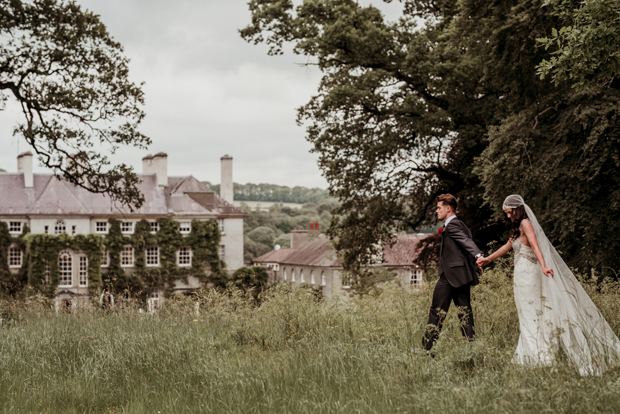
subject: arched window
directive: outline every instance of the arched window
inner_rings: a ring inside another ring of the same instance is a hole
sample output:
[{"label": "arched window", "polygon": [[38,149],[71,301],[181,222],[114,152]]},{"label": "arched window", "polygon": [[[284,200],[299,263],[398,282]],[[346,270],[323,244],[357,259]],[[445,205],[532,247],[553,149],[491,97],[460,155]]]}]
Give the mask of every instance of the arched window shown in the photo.
[{"label": "arched window", "polygon": [[316,284],[315,275],[313,269],[311,272],[311,284],[314,284],[312,285]]},{"label": "arched window", "polygon": [[55,234],[59,234],[67,232],[66,231],[66,225],[64,220],[57,220],[56,224],[55,225]]},{"label": "arched window", "polygon": [[295,270],[293,267],[292,271],[291,282],[295,282],[296,281],[295,278]]},{"label": "arched window", "polygon": [[301,283],[305,283],[305,273],[303,268],[300,272],[300,281]]},{"label": "arched window", "polygon": [[68,251],[61,251],[59,254],[58,264],[59,278],[59,286],[73,286],[72,272],[73,274],[72,263],[72,254]]},{"label": "arched window", "polygon": [[286,268],[283,268],[283,280],[286,281],[287,281],[287,275]]},{"label": "arched window", "polygon": [[324,271],[322,272],[321,273],[321,284],[322,286],[326,286],[326,276]]}]

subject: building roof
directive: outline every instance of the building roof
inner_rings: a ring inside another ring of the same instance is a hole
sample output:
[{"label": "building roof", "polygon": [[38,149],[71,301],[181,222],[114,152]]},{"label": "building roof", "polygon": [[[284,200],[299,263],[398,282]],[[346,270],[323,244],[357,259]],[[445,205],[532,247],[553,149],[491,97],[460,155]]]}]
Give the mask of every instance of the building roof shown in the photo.
[{"label": "building roof", "polygon": [[[253,260],[254,263],[278,263],[284,265],[313,266],[322,267],[338,267],[341,265],[336,252],[333,248],[330,241],[325,235],[321,234],[318,238],[311,240],[306,244],[299,248],[291,248],[274,250]],[[396,241],[394,245],[384,250],[384,266],[403,266],[412,265],[417,255],[416,249],[419,241],[422,236],[414,234],[395,235]]]},{"label": "building roof", "polygon": [[[33,174],[33,188],[25,188],[24,173],[0,173],[0,215],[100,215],[125,217],[151,215],[156,216],[187,215],[243,216],[245,213],[224,200],[207,186],[191,176],[181,177],[169,177],[167,187],[157,186],[156,174],[137,174],[142,181],[138,186],[144,197],[145,201],[142,207],[132,212],[127,207],[116,204],[106,195],[92,193],[81,187],[72,184],[51,174]],[[188,193],[203,193],[209,195],[209,204],[201,203],[201,199],[192,198]]]}]

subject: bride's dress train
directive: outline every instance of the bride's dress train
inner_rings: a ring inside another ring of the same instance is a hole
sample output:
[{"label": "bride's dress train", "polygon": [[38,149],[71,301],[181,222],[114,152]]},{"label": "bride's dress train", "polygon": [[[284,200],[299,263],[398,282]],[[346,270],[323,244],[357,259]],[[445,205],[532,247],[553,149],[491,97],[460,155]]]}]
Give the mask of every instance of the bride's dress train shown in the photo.
[{"label": "bride's dress train", "polygon": [[528,219],[534,229],[537,241],[548,268],[554,269],[554,278],[545,276],[531,247],[525,246],[517,239],[512,242],[515,266],[514,279],[514,295],[519,318],[520,335],[518,344],[512,362],[529,365],[547,365],[552,362],[557,350],[561,347],[570,360],[578,369],[581,375],[601,374],[606,369],[620,365],[620,341],[596,307],[579,282],[546,237],[533,212],[523,201],[520,196],[509,196],[504,204],[504,208],[514,208],[520,205],[524,205]]}]

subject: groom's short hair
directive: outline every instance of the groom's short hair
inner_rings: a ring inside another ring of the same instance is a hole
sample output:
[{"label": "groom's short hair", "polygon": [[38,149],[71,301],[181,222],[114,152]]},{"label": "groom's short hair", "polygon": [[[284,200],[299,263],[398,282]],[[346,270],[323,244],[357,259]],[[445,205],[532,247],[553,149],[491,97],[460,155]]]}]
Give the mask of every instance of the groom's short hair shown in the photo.
[{"label": "groom's short hair", "polygon": [[445,205],[452,207],[452,211],[456,213],[457,205],[457,200],[453,195],[449,194],[442,194],[437,197],[437,203],[441,202]]}]

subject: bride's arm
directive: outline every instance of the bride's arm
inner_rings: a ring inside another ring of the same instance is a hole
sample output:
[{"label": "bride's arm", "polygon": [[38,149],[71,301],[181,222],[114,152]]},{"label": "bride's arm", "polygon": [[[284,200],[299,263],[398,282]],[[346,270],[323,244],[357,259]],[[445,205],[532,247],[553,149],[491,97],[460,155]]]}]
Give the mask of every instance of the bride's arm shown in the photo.
[{"label": "bride's arm", "polygon": [[502,256],[512,249],[512,244],[509,240],[507,243],[495,252],[487,257],[480,258],[477,263],[480,267],[488,264],[497,258]]},{"label": "bride's arm", "polygon": [[537,259],[541,265],[544,274],[547,276],[553,277],[553,270],[546,267],[546,264],[543,256],[540,250],[536,236],[532,225],[528,220],[524,220],[520,223],[531,247],[535,254]]}]

